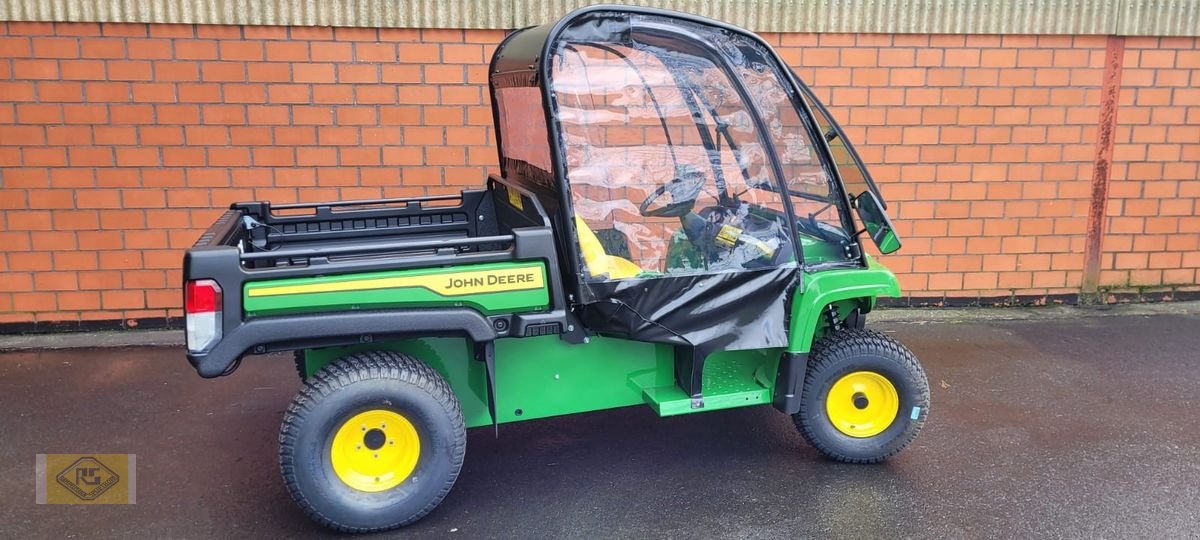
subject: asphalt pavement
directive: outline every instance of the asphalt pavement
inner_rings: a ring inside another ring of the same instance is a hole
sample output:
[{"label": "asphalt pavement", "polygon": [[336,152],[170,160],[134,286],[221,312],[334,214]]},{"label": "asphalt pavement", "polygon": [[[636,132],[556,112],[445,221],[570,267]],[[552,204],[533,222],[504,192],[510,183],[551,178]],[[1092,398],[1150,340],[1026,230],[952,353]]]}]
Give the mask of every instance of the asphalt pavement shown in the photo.
[{"label": "asphalt pavement", "polygon": [[[1163,314],[1017,320],[941,320],[933,323],[889,322],[876,326],[906,343],[924,363],[932,388],[932,408],[926,429],[908,449],[882,466],[852,466],[825,461],[802,441],[788,418],[766,406],[659,419],[645,406],[501,426],[498,440],[489,428],[469,431],[467,458],[457,485],[440,507],[421,522],[391,535],[408,538],[1026,538],[1194,538],[1200,528],[1200,321],[1194,311]],[[0,352],[0,538],[115,537],[127,538],[304,537],[328,535],[299,512],[284,490],[277,465],[277,435],[282,413],[298,385],[289,356],[249,358],[233,377],[200,380],[175,346]],[[40,453],[137,453],[137,505],[126,506],[40,506],[34,504],[34,455]]]}]

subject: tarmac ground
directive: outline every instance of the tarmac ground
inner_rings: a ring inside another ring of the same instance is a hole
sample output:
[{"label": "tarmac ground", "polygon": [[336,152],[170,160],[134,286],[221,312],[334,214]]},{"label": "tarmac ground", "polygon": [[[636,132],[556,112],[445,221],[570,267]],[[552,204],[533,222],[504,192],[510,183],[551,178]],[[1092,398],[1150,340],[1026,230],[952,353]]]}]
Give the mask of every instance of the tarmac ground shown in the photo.
[{"label": "tarmac ground", "polygon": [[[439,508],[423,520],[392,535],[415,538],[766,538],[1190,537],[1200,526],[1200,419],[1200,310],[1186,306],[1147,312],[1141,308],[1066,316],[994,317],[893,317],[870,325],[897,337],[922,359],[932,387],[931,414],[923,432],[909,448],[882,466],[852,466],[825,461],[798,436],[789,418],[766,406],[658,419],[647,406],[503,425],[497,439],[490,428],[469,431],[466,462],[455,488]],[[0,357],[0,493],[0,537],[196,538],[245,536],[305,537],[329,534],[306,519],[288,497],[278,471],[277,436],[282,413],[299,384],[288,355],[252,357],[231,377],[205,381],[196,375],[177,346],[124,346],[58,349],[11,346]],[[124,506],[36,506],[33,475],[36,453],[137,453],[137,505]]]}]

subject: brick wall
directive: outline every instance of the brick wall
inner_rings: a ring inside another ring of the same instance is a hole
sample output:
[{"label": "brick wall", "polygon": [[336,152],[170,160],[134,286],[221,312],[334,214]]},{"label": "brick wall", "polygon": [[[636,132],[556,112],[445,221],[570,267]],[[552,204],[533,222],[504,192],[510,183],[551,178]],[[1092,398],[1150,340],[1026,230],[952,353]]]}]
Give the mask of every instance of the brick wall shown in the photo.
[{"label": "brick wall", "polygon": [[1200,279],[1200,112],[1200,39],[1127,38],[1126,49],[1108,214],[1110,227],[1105,238],[1100,285],[1118,288],[1154,287],[1165,284],[1196,284]]},{"label": "brick wall", "polygon": [[[42,23],[0,23],[0,323],[6,328],[73,326],[80,322],[160,319],[178,315],[181,253],[230,201],[259,199],[286,202],[441,193],[479,184],[496,161],[486,90],[486,63],[502,31]],[[1104,37],[786,34],[767,36],[841,119],[891,201],[906,249],[887,258],[908,294],[922,301],[1078,294],[1081,281],[1105,48]],[[1200,260],[1199,180],[1200,142],[1200,39],[1128,39],[1102,280],[1108,286],[1195,286]]]}]

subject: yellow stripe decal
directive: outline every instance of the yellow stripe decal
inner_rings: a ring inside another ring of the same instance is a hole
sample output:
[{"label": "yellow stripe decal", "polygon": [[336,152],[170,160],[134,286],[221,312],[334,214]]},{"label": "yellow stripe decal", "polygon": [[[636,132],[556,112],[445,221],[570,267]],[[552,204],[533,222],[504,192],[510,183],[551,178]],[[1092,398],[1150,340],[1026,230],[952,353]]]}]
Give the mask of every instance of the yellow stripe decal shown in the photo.
[{"label": "yellow stripe decal", "polygon": [[392,277],[294,285],[269,286],[247,289],[247,297],[257,297],[402,288],[409,287],[422,287],[444,296],[458,296],[538,289],[545,288],[544,270],[537,266],[483,270],[429,275]]}]

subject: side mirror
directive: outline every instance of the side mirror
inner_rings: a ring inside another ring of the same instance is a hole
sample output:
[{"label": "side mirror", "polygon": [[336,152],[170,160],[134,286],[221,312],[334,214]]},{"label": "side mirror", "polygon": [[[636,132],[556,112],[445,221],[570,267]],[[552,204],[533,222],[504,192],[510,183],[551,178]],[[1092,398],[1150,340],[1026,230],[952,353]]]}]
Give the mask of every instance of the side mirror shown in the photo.
[{"label": "side mirror", "polygon": [[865,227],[866,231],[881,253],[887,254],[897,251],[901,246],[901,242],[888,216],[883,209],[881,203],[874,193],[868,190],[860,194],[855,200],[855,204],[858,215]]}]

